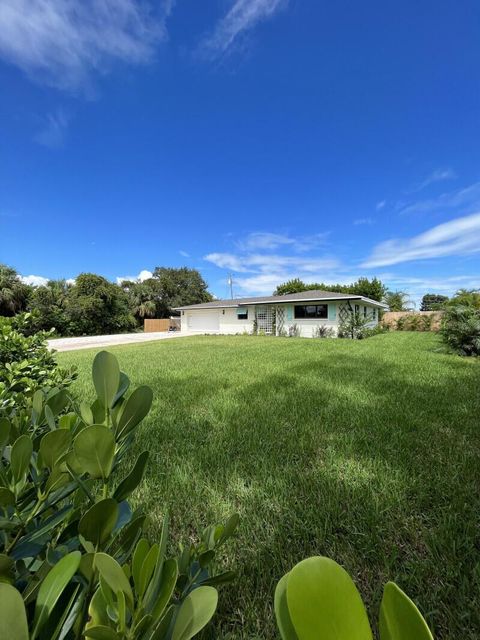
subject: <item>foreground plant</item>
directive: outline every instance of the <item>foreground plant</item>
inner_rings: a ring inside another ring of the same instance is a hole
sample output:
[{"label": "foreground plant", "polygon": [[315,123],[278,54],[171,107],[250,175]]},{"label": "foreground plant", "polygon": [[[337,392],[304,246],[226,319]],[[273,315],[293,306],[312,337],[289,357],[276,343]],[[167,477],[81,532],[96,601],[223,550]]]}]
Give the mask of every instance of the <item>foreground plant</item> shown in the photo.
[{"label": "foreground plant", "polygon": [[[372,640],[373,636],[364,604],[354,583],[346,571],[334,561],[325,557],[311,557],[299,563],[279,581],[275,593],[275,613],[282,640]],[[379,628],[380,640],[433,640],[433,636],[418,609],[406,594],[394,582],[388,582],[385,586],[380,611]]]},{"label": "foreground plant", "polygon": [[215,586],[232,578],[232,572],[214,574],[216,552],[235,531],[239,517],[233,516],[226,524],[206,528],[198,544],[189,544],[177,558],[167,556],[168,525],[165,517],[160,540],[152,544],[144,534],[147,518],[142,509],[132,510],[127,499],[142,481],[148,459],[148,452],[142,452],[127,474],[125,467],[136,430],[149,411],[152,403],[152,390],[143,385],[127,395],[131,383],[112,354],[101,352],[94,359],[92,375],[97,398],[92,404],[73,404],[64,389],[39,389],[33,395],[27,421],[24,410],[20,417],[14,412],[0,419],[0,637],[12,640],[64,640],[86,638],[105,640],[189,640],[208,623],[215,612],[218,596]]}]

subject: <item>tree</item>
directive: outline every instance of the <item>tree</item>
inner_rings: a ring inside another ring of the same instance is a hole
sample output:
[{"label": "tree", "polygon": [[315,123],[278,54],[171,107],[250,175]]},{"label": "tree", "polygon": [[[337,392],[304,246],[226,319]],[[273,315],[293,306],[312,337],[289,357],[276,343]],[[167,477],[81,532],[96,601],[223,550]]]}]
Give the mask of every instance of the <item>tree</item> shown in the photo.
[{"label": "tree", "polygon": [[475,290],[461,289],[456,292],[455,296],[448,301],[448,306],[456,306],[461,305],[467,307],[472,307],[480,310],[480,290]]},{"label": "tree", "polygon": [[48,330],[54,328],[59,335],[66,335],[69,330],[69,321],[65,306],[68,292],[72,285],[68,284],[65,280],[51,280],[44,286],[34,287],[29,304],[29,309],[32,313],[32,325],[35,331]]},{"label": "tree", "polygon": [[127,292],[130,309],[140,325],[145,318],[164,317],[169,315],[169,311],[162,302],[162,298],[159,281],[155,278],[151,278],[142,282],[134,281],[125,281],[121,283],[121,287]]},{"label": "tree", "polygon": [[407,293],[400,291],[393,291],[389,290],[385,292],[384,300],[385,304],[389,307],[390,311],[406,311],[411,310],[411,306],[409,306],[409,297]]},{"label": "tree", "polygon": [[446,296],[437,294],[425,294],[422,299],[421,304],[420,311],[432,311],[440,309],[444,307],[446,302],[450,299]]},{"label": "tree", "polygon": [[386,287],[380,280],[375,277],[371,280],[365,277],[361,277],[355,282],[351,284],[336,284],[314,283],[307,284],[298,278],[292,279],[278,286],[272,295],[278,296],[290,294],[311,290],[317,290],[356,295],[360,295],[380,302],[386,294]]},{"label": "tree", "polygon": [[185,267],[177,268],[158,267],[154,269],[153,278],[158,284],[159,299],[166,315],[160,317],[165,317],[169,315],[175,307],[201,303],[213,300],[213,296],[209,293],[207,284],[200,274],[198,270]]},{"label": "tree", "polygon": [[32,291],[32,287],[22,282],[16,270],[4,264],[0,264],[0,316],[12,316],[19,312],[23,311],[27,308],[28,300]]},{"label": "tree", "polygon": [[74,285],[68,290],[65,305],[68,321],[69,332],[75,335],[93,335],[124,332],[133,329],[136,323],[130,310],[127,293],[119,286],[98,275],[89,273],[83,273],[78,276]]}]

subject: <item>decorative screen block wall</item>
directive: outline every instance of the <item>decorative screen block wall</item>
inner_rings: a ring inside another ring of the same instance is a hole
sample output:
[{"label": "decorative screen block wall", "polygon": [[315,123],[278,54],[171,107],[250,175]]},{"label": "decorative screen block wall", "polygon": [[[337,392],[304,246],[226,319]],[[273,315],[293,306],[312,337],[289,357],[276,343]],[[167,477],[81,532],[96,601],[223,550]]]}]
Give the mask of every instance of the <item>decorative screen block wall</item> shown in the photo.
[{"label": "decorative screen block wall", "polygon": [[261,333],[270,334],[274,333],[275,329],[275,308],[271,305],[266,305],[262,306],[255,306],[255,313],[257,328],[257,333]]}]

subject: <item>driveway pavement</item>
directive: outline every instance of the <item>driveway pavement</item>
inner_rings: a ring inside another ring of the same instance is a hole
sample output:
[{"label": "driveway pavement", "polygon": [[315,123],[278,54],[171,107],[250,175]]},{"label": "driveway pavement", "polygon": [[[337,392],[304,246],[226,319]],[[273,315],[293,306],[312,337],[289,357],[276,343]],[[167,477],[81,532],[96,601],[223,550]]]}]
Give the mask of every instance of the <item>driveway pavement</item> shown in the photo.
[{"label": "driveway pavement", "polygon": [[184,337],[195,334],[188,332],[178,332],[137,333],[96,336],[90,336],[66,338],[56,338],[48,341],[49,348],[59,351],[66,351],[91,348],[100,347],[106,347],[116,345],[140,343],[166,339],[171,339]]}]

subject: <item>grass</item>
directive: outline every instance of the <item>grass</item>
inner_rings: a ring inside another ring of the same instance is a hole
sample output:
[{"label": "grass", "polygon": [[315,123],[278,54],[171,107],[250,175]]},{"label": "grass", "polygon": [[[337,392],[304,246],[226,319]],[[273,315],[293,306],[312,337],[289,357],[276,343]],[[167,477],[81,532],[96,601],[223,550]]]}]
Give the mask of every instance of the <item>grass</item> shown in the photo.
[{"label": "grass", "polygon": [[[148,475],[136,498],[145,502],[157,528],[163,513],[169,509],[174,540],[184,540],[204,526],[238,511],[242,517],[239,535],[227,548],[226,563],[240,572],[236,582],[222,590],[215,632],[217,638],[277,637],[272,609],[274,587],[280,577],[300,559],[317,553],[333,557],[351,572],[376,622],[383,583],[392,578],[415,600],[430,624],[437,640],[457,639],[468,640],[480,637],[480,610],[477,604],[480,584],[480,474],[479,457],[480,362],[442,353],[435,334],[398,332],[359,341],[286,339],[243,337],[199,337],[111,348],[134,384],[150,384],[155,392],[155,403],[138,436],[137,449],[152,452]],[[74,390],[91,395],[90,369],[95,349],[59,354],[60,363],[77,364],[81,372]]]}]

